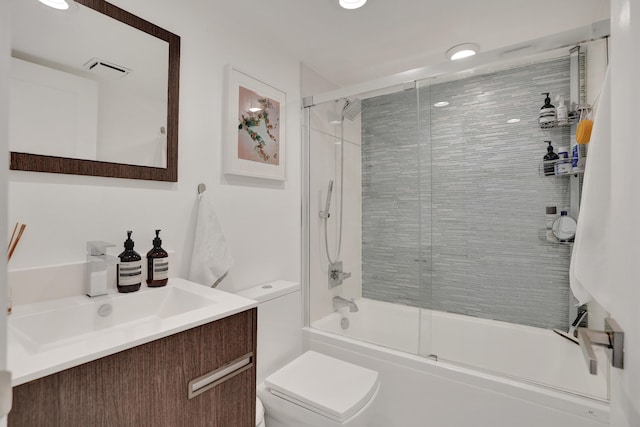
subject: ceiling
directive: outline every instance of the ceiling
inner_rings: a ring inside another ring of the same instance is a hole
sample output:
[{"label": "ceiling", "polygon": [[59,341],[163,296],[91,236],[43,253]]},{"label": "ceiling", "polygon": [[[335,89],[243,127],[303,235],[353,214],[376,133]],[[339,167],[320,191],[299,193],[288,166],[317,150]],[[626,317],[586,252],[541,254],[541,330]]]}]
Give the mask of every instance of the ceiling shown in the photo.
[{"label": "ceiling", "polygon": [[215,4],[217,11],[242,16],[260,17],[258,28],[263,36],[268,36],[271,46],[276,44],[337,86],[347,86],[446,61],[445,51],[454,45],[467,42],[478,43],[484,52],[590,24],[609,17],[609,0],[369,0],[363,8],[351,11],[340,8],[337,0],[232,0]]}]

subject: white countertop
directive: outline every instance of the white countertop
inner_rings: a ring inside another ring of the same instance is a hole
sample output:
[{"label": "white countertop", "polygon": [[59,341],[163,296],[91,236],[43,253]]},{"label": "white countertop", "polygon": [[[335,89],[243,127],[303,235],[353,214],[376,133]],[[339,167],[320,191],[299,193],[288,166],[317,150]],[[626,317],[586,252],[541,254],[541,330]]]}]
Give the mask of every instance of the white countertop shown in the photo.
[{"label": "white countertop", "polygon": [[[167,286],[159,288],[148,288],[144,283],[139,291],[123,295],[114,290],[101,297],[76,296],[13,307],[13,314],[8,316],[8,368],[12,373],[12,385],[16,386],[97,359],[232,315],[257,306],[257,302],[253,300],[177,278],[170,278]],[[102,316],[98,314],[98,308],[107,304],[113,313]]]}]

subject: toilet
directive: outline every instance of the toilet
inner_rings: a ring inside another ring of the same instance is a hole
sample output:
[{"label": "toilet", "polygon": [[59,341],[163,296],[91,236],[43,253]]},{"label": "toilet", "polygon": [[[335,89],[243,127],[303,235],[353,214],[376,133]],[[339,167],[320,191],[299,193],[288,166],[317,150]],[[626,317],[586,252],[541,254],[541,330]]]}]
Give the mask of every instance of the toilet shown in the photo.
[{"label": "toilet", "polygon": [[363,427],[369,424],[369,410],[379,390],[378,372],[313,351],[302,352],[302,300],[300,283],[284,281],[275,281],[241,291],[239,295],[258,301],[258,318],[256,427]]}]

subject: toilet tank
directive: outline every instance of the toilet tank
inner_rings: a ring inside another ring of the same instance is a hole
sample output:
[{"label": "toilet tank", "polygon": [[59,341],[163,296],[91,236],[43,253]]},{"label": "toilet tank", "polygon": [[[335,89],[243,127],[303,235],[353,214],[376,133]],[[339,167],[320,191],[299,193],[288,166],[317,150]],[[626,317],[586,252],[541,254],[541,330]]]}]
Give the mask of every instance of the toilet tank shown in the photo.
[{"label": "toilet tank", "polygon": [[265,378],[278,369],[302,354],[302,304],[301,287],[299,283],[279,280],[260,285],[240,291],[238,295],[258,301],[257,362],[257,384],[262,383]]}]

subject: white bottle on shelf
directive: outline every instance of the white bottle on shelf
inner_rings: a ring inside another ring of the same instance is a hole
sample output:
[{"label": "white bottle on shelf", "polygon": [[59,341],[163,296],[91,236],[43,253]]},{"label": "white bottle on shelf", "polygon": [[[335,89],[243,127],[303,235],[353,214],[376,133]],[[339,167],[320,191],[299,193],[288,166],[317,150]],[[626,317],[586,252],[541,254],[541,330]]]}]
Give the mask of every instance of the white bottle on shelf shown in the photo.
[{"label": "white bottle on shelf", "polygon": [[556,110],[557,112],[557,122],[560,126],[569,124],[568,117],[568,111],[567,107],[564,102],[564,98],[563,97],[558,95],[555,99],[558,105]]},{"label": "white bottle on shelf", "polygon": [[546,209],[545,226],[546,230],[545,235],[547,241],[552,242],[558,242],[554,235],[552,228],[554,223],[557,218],[557,206],[547,206]]}]

